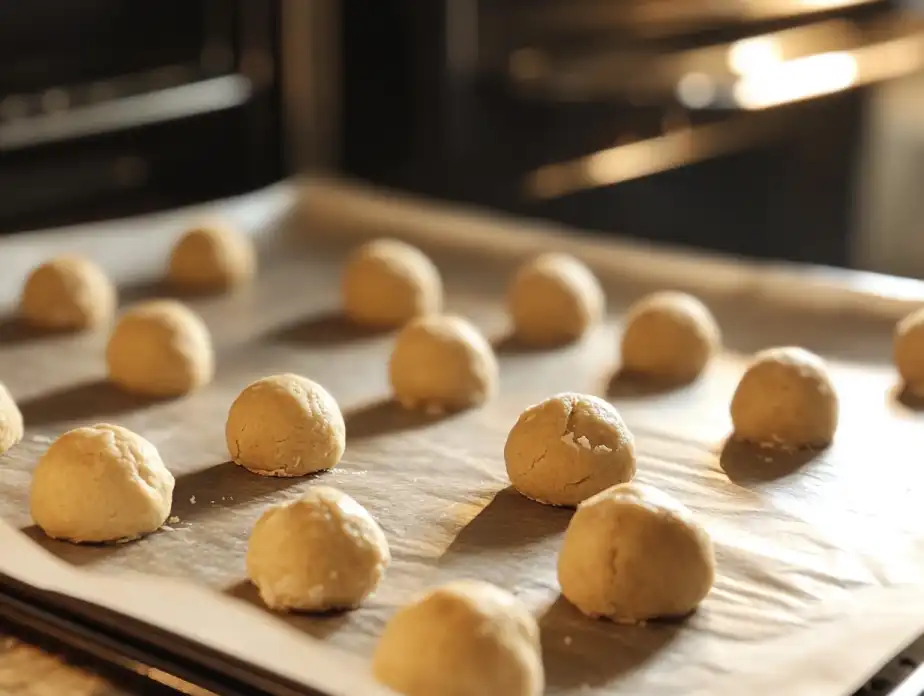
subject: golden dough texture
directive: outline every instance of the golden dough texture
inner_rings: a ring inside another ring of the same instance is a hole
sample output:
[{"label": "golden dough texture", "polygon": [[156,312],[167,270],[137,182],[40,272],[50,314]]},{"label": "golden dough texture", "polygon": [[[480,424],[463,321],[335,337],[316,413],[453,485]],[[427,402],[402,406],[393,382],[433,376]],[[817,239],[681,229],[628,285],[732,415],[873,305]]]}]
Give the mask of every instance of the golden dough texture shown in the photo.
[{"label": "golden dough texture", "polygon": [[919,309],[902,319],[896,326],[893,341],[893,357],[894,363],[909,393],[915,396],[924,397],[924,309]]},{"label": "golden dough texture", "polygon": [[160,528],[170,514],[175,478],[164,465],[154,445],[136,433],[115,425],[99,424],[69,431],[52,443],[35,468],[30,493],[30,507],[33,520],[49,537],[82,543],[123,541],[143,536]]},{"label": "golden dough texture", "polygon": [[377,680],[403,696],[538,696],[543,693],[545,683],[538,626],[534,618],[520,601],[506,591],[484,582],[472,580],[458,580],[436,588],[399,610],[387,624],[374,653],[373,672]]},{"label": "golden dough texture", "polygon": [[112,382],[128,392],[157,397],[171,397],[183,395],[208,384],[214,378],[215,364],[214,350],[208,329],[199,316],[183,304],[173,300],[153,300],[138,305],[122,316],[110,337],[106,352],[109,377]]},{"label": "golden dough texture", "polygon": [[83,330],[108,323],[114,315],[117,303],[117,292],[114,285],[102,269],[90,260],[77,256],[64,256],[44,263],[32,271],[25,283],[20,301],[20,313],[25,322],[39,328],[51,330]]},{"label": "golden dough texture", "polygon": [[430,315],[413,320],[398,334],[389,365],[390,380],[396,398],[404,407],[412,409],[420,408],[434,412],[455,411],[482,404],[496,392],[499,375],[499,367],[493,349],[477,328],[468,321],[460,317],[447,315]]},{"label": "golden dough texture", "polygon": [[573,393],[566,393],[551,397],[526,409],[508,435],[504,451],[507,472],[513,486],[524,496],[541,503],[563,506],[573,506],[611,486],[631,480],[637,471],[634,439],[615,407],[598,397]]},{"label": "golden dough texture", "polygon": [[381,329],[400,328],[416,317],[440,313],[443,303],[443,287],[439,272],[431,260],[417,248],[397,240],[382,239],[370,242],[357,249],[348,259],[341,280],[343,308],[349,319],[358,324]]},{"label": "golden dough texture", "polygon": [[316,612],[356,608],[376,589],[390,562],[390,552],[384,533],[366,509],[345,493],[327,486],[312,486],[301,498],[268,508],[258,520],[250,537],[246,560],[248,574],[267,606],[274,610]]},{"label": "golden dough texture", "polygon": [[715,556],[711,538],[686,507],[659,489],[637,483],[627,483],[612,487],[587,500],[579,506],[567,529],[558,560],[558,578],[563,595],[583,613],[591,617],[600,617],[623,623],[638,623],[653,619],[682,617],[692,612],[708,594],[715,579]]},{"label": "golden dough texture", "polygon": [[507,303],[517,340],[525,344],[539,347],[563,345],[579,339],[591,328],[602,321],[605,309],[605,295],[597,279],[587,266],[577,259],[564,254],[548,253],[529,261],[518,269],[507,291]]},{"label": "golden dough texture", "polygon": [[171,253],[168,266],[168,278],[173,285],[181,290],[196,293],[220,292],[248,282],[254,277],[256,270],[256,254],[252,240],[246,235],[222,222],[208,222],[187,231],[176,243]]},{"label": "golden dough texture", "polygon": [[4,384],[0,383],[0,455],[22,441],[24,434],[24,423],[22,413]]},{"label": "golden dough texture", "polygon": [[345,422],[335,398],[320,385],[302,376],[288,373],[261,378],[248,385],[232,403],[226,423],[226,441],[232,460],[254,473],[267,476],[296,477],[332,468],[339,462],[345,449]]},{"label": "golden dough texture", "polygon": [[687,383],[697,378],[719,348],[721,339],[719,327],[709,309],[698,299],[688,294],[676,292],[658,292],[643,298],[628,311],[621,341],[622,369],[628,373],[673,383]]},{"label": "golden dough texture", "polygon": [[730,409],[735,438],[757,444],[788,449],[824,447],[832,441],[837,427],[839,408],[837,395],[824,361],[817,355],[799,347],[780,347],[765,350],[757,353],[743,375],[733,396]]}]

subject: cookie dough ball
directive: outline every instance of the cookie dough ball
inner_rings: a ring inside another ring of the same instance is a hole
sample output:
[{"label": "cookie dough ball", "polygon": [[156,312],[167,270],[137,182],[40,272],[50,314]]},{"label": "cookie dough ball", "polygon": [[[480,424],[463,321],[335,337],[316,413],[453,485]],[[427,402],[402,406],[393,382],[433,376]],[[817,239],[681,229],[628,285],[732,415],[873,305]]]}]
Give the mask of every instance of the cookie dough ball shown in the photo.
[{"label": "cookie dough ball", "polygon": [[572,393],[555,395],[526,409],[508,435],[504,452],[507,471],[512,485],[523,495],[540,503],[562,506],[574,506],[593,495],[616,484],[630,481],[636,473],[636,457],[633,437],[615,408],[605,401],[594,396]]},{"label": "cookie dough ball", "polygon": [[313,486],[301,498],[268,508],[258,520],[250,537],[246,561],[248,575],[269,608],[284,611],[322,612],[355,608],[376,589],[390,561],[390,552],[384,533],[366,509],[345,493],[327,486]]},{"label": "cookie dough ball", "polygon": [[345,423],[339,407],[333,396],[317,383],[296,374],[280,374],[259,379],[245,388],[233,402],[226,423],[226,442],[233,461],[254,473],[266,476],[297,477],[332,468],[340,461],[345,449]]},{"label": "cookie dough ball", "polygon": [[76,256],[65,256],[47,262],[34,269],[27,279],[20,300],[20,315],[25,322],[38,328],[55,331],[88,329],[108,323],[114,314],[117,303],[117,293],[114,285],[102,269],[90,260]]},{"label": "cookie dough ball", "polygon": [[99,424],[69,431],[52,443],[35,468],[32,481],[30,505],[33,520],[49,537],[81,543],[126,541],[148,534],[160,528],[170,514],[175,478],[164,465],[156,448],[146,439],[120,426]]},{"label": "cookie dough ball", "polygon": [[636,483],[628,483],[615,486],[592,497],[579,506],[567,529],[558,560],[558,577],[563,596],[587,616],[605,618],[622,623],[638,623],[653,619],[682,617],[692,612],[709,593],[715,579],[715,555],[710,537],[687,508],[667,494],[652,487]]},{"label": "cookie dough ball", "polygon": [[515,336],[521,343],[538,347],[562,345],[577,340],[602,320],[605,307],[605,296],[595,276],[582,262],[566,254],[548,253],[527,262],[516,272],[507,294],[508,309],[513,323]]},{"label": "cookie dough ball", "polygon": [[399,328],[415,317],[440,313],[443,302],[443,290],[440,274],[430,259],[418,249],[398,240],[384,239],[364,244],[348,258],[342,278],[343,309],[350,320],[358,324],[380,329]]},{"label": "cookie dough ball", "polygon": [[111,335],[106,352],[109,377],[112,382],[128,392],[157,397],[171,397],[186,394],[210,382],[214,375],[214,351],[208,329],[199,317],[182,303],[171,300],[156,300],[140,304],[122,316]]},{"label": "cookie dough ball", "polygon": [[719,348],[720,342],[720,330],[709,309],[694,296],[678,292],[659,292],[642,299],[629,310],[621,342],[622,368],[627,373],[670,383],[687,383],[696,379]]},{"label": "cookie dough ball", "polygon": [[544,676],[538,627],[534,618],[520,601],[506,591],[484,582],[460,579],[435,589],[398,611],[388,623],[374,653],[373,672],[378,681],[398,693],[408,696],[538,696],[544,692]]},{"label": "cookie dough ball", "polygon": [[21,441],[24,434],[24,424],[22,414],[14,400],[4,385],[0,382],[0,454],[2,454]]},{"label": "cookie dough ball", "polygon": [[421,408],[429,412],[455,411],[482,404],[496,391],[499,374],[499,368],[493,349],[476,327],[461,317],[442,315],[433,315],[412,320],[398,335],[389,365],[390,380],[396,399],[407,408]]},{"label": "cookie dough ball", "polygon": [[820,357],[804,349],[794,347],[771,348],[758,353],[739,382],[731,403],[731,414],[735,438],[761,445],[790,449],[824,447],[832,441],[837,426],[839,409],[837,396],[825,363]]},{"label": "cookie dough ball", "polygon": [[896,325],[893,347],[893,360],[908,393],[917,397],[924,397],[924,309],[920,309],[908,315]]},{"label": "cookie dough ball", "polygon": [[169,260],[168,275],[171,284],[184,292],[203,293],[220,292],[248,282],[253,278],[256,270],[256,255],[252,239],[226,224],[218,222],[209,222],[193,228],[186,232],[174,246]]}]

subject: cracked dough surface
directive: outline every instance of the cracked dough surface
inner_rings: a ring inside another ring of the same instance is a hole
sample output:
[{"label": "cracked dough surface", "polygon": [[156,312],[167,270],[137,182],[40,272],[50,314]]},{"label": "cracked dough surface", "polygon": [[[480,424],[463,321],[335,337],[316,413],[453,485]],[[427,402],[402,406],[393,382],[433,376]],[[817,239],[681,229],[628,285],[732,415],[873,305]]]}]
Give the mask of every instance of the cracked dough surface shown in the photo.
[{"label": "cracked dough surface", "polygon": [[218,292],[249,282],[256,273],[256,255],[252,239],[223,222],[211,221],[189,230],[179,239],[172,250],[168,265],[168,278],[175,287],[192,292]]},{"label": "cracked dough surface", "polygon": [[257,521],[250,537],[246,560],[248,576],[257,587],[263,600],[270,609],[314,612],[355,608],[376,589],[390,561],[389,547],[384,533],[366,509],[347,494],[329,486],[312,486],[301,498],[268,508]]},{"label": "cracked dough surface", "polygon": [[333,396],[320,385],[302,376],[288,373],[261,378],[247,386],[231,405],[226,424],[226,441],[232,460],[255,474],[285,477],[301,476],[334,467],[340,460],[345,449],[345,424],[340,408]]},{"label": "cracked dough surface", "polygon": [[736,438],[744,441],[783,448],[825,447],[832,441],[837,427],[839,411],[838,398],[823,358],[797,346],[766,349],[756,354],[741,379],[733,396],[730,410]]},{"label": "cracked dough surface", "polygon": [[621,342],[622,368],[627,372],[659,380],[681,383],[690,382],[699,376],[719,347],[721,339],[719,327],[709,309],[698,299],[688,294],[676,292],[658,292],[643,298],[629,309]]},{"label": "cracked dough surface", "polygon": [[904,382],[906,389],[912,394],[919,397],[924,397],[924,308],[913,312],[896,324],[893,342],[893,359],[900,376]]},{"label": "cracked dough surface", "polygon": [[457,316],[433,315],[412,320],[398,335],[389,364],[389,377],[396,399],[407,408],[438,412],[455,411],[482,404],[496,392],[499,375],[499,366],[492,347],[476,327],[467,320]]},{"label": "cracked dough surface", "polygon": [[20,300],[20,315],[27,323],[40,328],[54,330],[83,330],[108,323],[116,311],[117,293],[114,285],[102,269],[92,261],[78,256],[64,256],[49,261],[35,268],[26,280]]},{"label": "cracked dough surface", "polygon": [[508,434],[504,454],[508,475],[513,486],[524,496],[541,503],[570,507],[613,485],[631,480],[636,472],[635,440],[614,406],[595,396],[573,393],[564,393],[549,398],[526,409]]},{"label": "cracked dough surface", "polygon": [[213,379],[215,368],[214,350],[208,329],[200,317],[183,304],[174,300],[155,300],[142,303],[129,311],[119,320],[108,342],[106,356],[110,381],[127,391],[157,397],[170,397],[183,395],[207,384]]},{"label": "cracked dough surface", "polygon": [[2,454],[21,441],[24,434],[24,425],[22,413],[4,384],[0,383],[0,454]]},{"label": "cracked dough surface", "polygon": [[544,680],[539,628],[535,619],[521,601],[506,591],[490,584],[474,580],[459,580],[437,587],[398,611],[387,624],[374,653],[373,673],[381,683],[406,696],[538,696],[544,692]]},{"label": "cracked dough surface", "polygon": [[166,521],[171,509],[175,478],[164,465],[156,448],[142,436],[122,427],[104,423],[72,430],[62,435],[49,446],[34,470],[30,493],[30,510],[34,521],[49,537],[77,542],[110,542],[131,540],[155,531]]},{"label": "cracked dough surface", "polygon": [[563,595],[584,614],[625,623],[637,623],[656,618],[682,617],[692,612],[711,590],[715,576],[715,556],[711,538],[688,509],[669,495],[653,487],[633,482],[612,487],[587,500],[579,506],[567,529],[558,560],[558,578]]},{"label": "cracked dough surface", "polygon": [[341,288],[344,311],[351,320],[359,324],[377,328],[399,328],[415,317],[440,313],[443,305],[443,287],[439,272],[431,260],[422,252],[409,244],[391,239],[380,239],[362,245],[348,258],[341,280]]},{"label": "cracked dough surface", "polygon": [[548,253],[529,261],[518,269],[507,292],[507,303],[517,339],[526,345],[545,346],[562,345],[579,339],[592,327],[601,322],[605,308],[605,295],[597,279],[587,266],[577,259],[566,254]]}]

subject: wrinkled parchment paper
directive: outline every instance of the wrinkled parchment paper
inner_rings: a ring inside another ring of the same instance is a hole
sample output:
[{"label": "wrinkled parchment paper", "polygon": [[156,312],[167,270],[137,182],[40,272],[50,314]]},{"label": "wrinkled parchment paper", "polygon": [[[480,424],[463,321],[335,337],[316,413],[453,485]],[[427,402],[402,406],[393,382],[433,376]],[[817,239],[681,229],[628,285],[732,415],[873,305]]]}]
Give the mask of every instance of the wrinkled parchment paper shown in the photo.
[{"label": "wrinkled parchment paper", "polygon": [[[549,694],[848,694],[924,628],[924,591],[914,587],[924,576],[924,474],[918,460],[924,412],[901,402],[889,362],[893,317],[918,301],[914,293],[872,298],[867,312],[855,294],[811,291],[818,276],[793,274],[786,300],[777,303],[754,269],[744,266],[738,283],[705,271],[702,293],[722,323],[727,348],[697,385],[663,393],[615,377],[619,312],[640,294],[667,286],[657,254],[651,254],[653,275],[605,275],[607,255],[593,250],[613,311],[606,324],[577,346],[549,352],[524,352],[507,340],[502,289],[515,261],[530,250],[515,233],[482,256],[464,237],[465,226],[440,225],[440,216],[397,230],[359,204],[336,208],[333,194],[302,217],[279,223],[290,199],[276,192],[237,203],[227,213],[258,232],[265,247],[261,277],[254,287],[226,297],[189,300],[213,330],[219,361],[216,383],[182,400],[152,403],[120,395],[104,382],[105,333],[36,339],[12,323],[0,327],[0,375],[19,402],[29,426],[25,441],[0,460],[0,514],[22,536],[0,526],[0,572],[108,605],[333,693],[374,693],[366,667],[377,636],[393,611],[424,588],[455,577],[481,578],[510,589],[533,609],[541,624]],[[599,394],[615,402],[638,440],[640,479],[675,495],[699,514],[716,542],[720,578],[698,613],[682,623],[627,627],[586,619],[559,597],[555,574],[556,555],[570,512],[529,502],[508,488],[502,455],[505,437],[523,407],[566,389]],[[447,278],[448,310],[468,315],[495,341],[501,364],[501,393],[481,409],[441,419],[420,417],[398,409],[389,398],[386,365],[393,336],[369,334],[346,325],[338,313],[338,267],[352,243],[379,232],[402,233],[431,252]],[[369,509],[388,535],[395,560],[378,592],[357,612],[321,618],[273,616],[262,609],[243,572],[248,532],[266,505],[294,497],[317,481],[342,488]],[[133,544],[79,547],[48,540],[31,524],[27,504],[30,471],[50,440],[69,428],[99,421],[117,422],[150,438],[177,479],[173,516],[164,530]],[[229,463],[223,435],[226,412],[236,394],[254,378],[289,370],[321,381],[339,400],[347,422],[348,446],[340,467],[316,477],[290,480],[255,477]],[[802,345],[829,358],[842,405],[837,442],[817,456],[775,454],[726,443],[730,397],[751,351],[781,343]],[[127,302],[164,292],[150,282],[187,214],[158,218],[147,227],[0,241],[0,258],[20,261],[0,283],[4,301],[11,302],[29,260],[66,248],[89,250],[117,275]],[[674,267],[675,287],[695,290],[696,269]],[[62,570],[34,550],[39,546],[65,562]],[[805,283],[801,308],[792,282]]]}]

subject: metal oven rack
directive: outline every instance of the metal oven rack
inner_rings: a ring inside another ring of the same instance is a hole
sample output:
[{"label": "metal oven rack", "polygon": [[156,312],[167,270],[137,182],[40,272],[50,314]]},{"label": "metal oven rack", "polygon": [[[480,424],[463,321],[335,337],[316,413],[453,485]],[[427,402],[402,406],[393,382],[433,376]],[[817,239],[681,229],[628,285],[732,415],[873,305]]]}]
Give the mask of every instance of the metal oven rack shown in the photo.
[{"label": "metal oven rack", "polygon": [[924,636],[910,646],[881,670],[878,674],[853,696],[924,696]]}]

